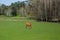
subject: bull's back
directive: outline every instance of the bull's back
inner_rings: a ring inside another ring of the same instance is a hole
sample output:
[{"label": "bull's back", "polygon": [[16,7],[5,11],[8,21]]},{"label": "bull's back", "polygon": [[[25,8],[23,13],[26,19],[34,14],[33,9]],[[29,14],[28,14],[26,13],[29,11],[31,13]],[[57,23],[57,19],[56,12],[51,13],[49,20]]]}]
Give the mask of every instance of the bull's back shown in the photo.
[{"label": "bull's back", "polygon": [[31,26],[31,24],[32,23],[28,22],[27,21],[26,26]]}]

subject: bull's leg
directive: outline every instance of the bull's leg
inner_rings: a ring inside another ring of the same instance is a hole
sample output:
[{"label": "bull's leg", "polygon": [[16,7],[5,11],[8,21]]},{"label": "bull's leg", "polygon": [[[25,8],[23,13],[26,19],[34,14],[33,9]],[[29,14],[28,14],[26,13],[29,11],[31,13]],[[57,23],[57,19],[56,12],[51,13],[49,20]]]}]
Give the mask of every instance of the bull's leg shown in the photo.
[{"label": "bull's leg", "polygon": [[32,27],[29,28],[32,29]]},{"label": "bull's leg", "polygon": [[29,28],[32,29],[31,25]]},{"label": "bull's leg", "polygon": [[31,27],[32,29],[32,26]]},{"label": "bull's leg", "polygon": [[27,30],[27,25],[26,28]]}]

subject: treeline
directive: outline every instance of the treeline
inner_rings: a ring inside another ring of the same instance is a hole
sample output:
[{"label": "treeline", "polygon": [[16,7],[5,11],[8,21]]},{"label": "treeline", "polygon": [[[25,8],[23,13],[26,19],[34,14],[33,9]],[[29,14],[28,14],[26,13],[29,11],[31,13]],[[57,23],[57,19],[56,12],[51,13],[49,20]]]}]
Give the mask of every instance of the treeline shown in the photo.
[{"label": "treeline", "polygon": [[60,0],[29,0],[30,2],[30,11],[32,14],[31,19],[32,17],[38,21],[52,21],[56,22],[54,21],[59,22],[60,20]]},{"label": "treeline", "polygon": [[18,1],[18,2],[13,3],[12,2],[10,6],[5,6],[7,5],[3,4],[0,6],[0,15],[11,16],[15,16],[19,15],[22,16],[26,16],[26,12],[25,14],[26,10],[25,12],[26,9],[24,8],[26,5],[26,3],[24,3],[28,1],[24,1],[22,2]]},{"label": "treeline", "polygon": [[[0,15],[11,16],[17,16],[17,15],[26,17],[27,15],[30,19],[34,19],[38,21],[50,21],[48,22],[52,21],[56,22],[54,21],[59,22],[60,22],[60,0],[27,0],[29,1],[25,1],[21,2],[19,1],[14,3],[13,4],[12,2],[10,6],[7,6],[3,4],[0,6]],[[26,3],[27,2],[29,3]],[[27,6],[27,4],[28,4],[28,5]]]}]

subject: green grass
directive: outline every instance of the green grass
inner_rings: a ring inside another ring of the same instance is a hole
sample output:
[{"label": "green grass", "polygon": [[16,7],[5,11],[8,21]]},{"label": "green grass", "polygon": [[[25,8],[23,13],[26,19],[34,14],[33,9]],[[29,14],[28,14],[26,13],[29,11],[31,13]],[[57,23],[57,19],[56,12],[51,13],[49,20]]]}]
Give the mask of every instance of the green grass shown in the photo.
[{"label": "green grass", "polygon": [[0,21],[0,40],[60,40],[60,23],[53,23],[45,22],[41,22],[31,21],[32,25],[32,29],[26,29],[25,26],[25,22],[27,21]]}]

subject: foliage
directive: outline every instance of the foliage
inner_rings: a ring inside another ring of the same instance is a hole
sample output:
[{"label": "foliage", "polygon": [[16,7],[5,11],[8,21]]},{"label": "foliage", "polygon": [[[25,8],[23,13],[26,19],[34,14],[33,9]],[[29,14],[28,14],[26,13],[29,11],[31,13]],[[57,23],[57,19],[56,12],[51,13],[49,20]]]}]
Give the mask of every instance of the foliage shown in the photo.
[{"label": "foliage", "polygon": [[[60,3],[60,1],[57,0],[29,0],[30,1],[30,4],[31,6],[30,6],[30,12],[32,10],[35,13],[32,15],[35,16],[35,17],[37,20],[44,21],[45,20],[45,21],[52,21],[53,20],[53,21],[57,21],[60,20],[60,16],[59,15],[60,15],[59,10],[60,10],[59,8],[60,8],[59,6],[58,3]],[[34,15],[35,14],[35,15]],[[54,20],[53,19],[54,19]]]},{"label": "foliage", "polygon": [[16,16],[20,14],[17,13],[21,13],[19,11],[21,10],[19,9],[23,7],[24,8],[26,4],[24,3],[26,2],[22,2],[18,1],[18,2],[13,3],[12,2],[10,6],[5,6],[7,5],[2,4],[0,8],[0,14],[7,16],[12,15],[12,16]]}]

